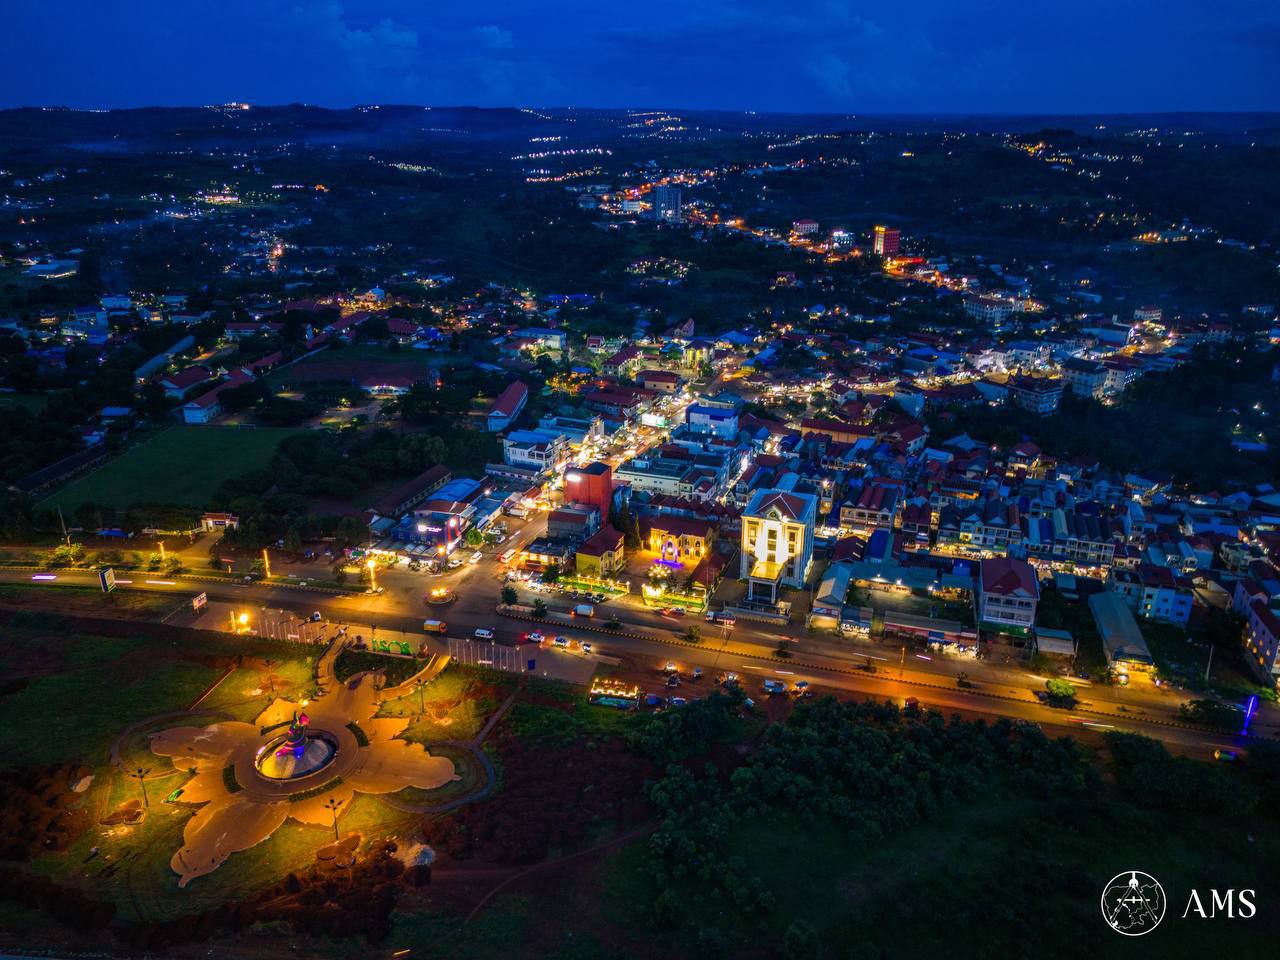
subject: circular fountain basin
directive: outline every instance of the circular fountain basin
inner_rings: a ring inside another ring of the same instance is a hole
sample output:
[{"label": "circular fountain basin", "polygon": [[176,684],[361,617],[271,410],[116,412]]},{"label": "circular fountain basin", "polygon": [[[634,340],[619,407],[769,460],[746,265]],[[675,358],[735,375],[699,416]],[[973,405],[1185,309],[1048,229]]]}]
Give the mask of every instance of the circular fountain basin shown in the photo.
[{"label": "circular fountain basin", "polygon": [[284,781],[307,777],[325,768],[333,762],[338,752],[337,743],[325,733],[307,733],[299,750],[288,746],[288,736],[278,737],[267,743],[259,752],[254,763],[256,769],[263,776],[271,780]]}]

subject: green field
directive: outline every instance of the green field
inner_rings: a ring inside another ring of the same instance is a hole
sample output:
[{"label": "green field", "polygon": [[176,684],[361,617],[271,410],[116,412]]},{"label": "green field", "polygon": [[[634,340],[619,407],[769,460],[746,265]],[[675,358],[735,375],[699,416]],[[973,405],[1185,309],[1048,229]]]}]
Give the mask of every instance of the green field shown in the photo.
[{"label": "green field", "polygon": [[85,501],[122,509],[138,503],[169,504],[199,508],[205,505],[224,481],[267,464],[282,439],[299,432],[293,429],[202,426],[179,425],[169,429],[131,449],[95,471],[76,480],[47,498],[42,505],[51,508],[58,505],[69,514]]}]

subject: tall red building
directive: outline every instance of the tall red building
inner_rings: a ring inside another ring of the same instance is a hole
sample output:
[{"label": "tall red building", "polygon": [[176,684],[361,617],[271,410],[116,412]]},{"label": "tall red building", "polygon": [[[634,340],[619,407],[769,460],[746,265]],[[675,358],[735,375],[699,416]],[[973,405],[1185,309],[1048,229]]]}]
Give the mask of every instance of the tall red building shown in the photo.
[{"label": "tall red building", "polygon": [[594,506],[598,508],[602,522],[608,517],[613,488],[611,467],[603,462],[594,462],[585,467],[572,469],[566,471],[564,498],[565,502]]},{"label": "tall red building", "polygon": [[900,246],[900,229],[876,225],[873,232],[873,249],[875,254],[886,257],[897,256]]}]

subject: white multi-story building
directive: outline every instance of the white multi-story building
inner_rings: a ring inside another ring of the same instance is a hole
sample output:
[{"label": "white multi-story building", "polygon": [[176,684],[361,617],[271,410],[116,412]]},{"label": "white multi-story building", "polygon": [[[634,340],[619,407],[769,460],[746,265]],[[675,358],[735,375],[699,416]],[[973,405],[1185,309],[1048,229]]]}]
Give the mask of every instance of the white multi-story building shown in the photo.
[{"label": "white multi-story building", "polygon": [[504,462],[510,465],[529,467],[549,471],[559,466],[568,455],[569,445],[565,436],[554,430],[515,430],[503,438]]},{"label": "white multi-story building", "polygon": [[742,516],[741,529],[740,576],[749,580],[748,599],[761,602],[777,603],[779,586],[804,587],[812,561],[818,501],[814,495],[772,489],[758,490],[750,500]]},{"label": "white multi-story building", "polygon": [[1039,596],[1038,580],[1034,569],[1029,563],[1011,558],[984,559],[980,566],[978,589],[979,618],[983,628],[991,631],[1024,636],[1034,627]]}]

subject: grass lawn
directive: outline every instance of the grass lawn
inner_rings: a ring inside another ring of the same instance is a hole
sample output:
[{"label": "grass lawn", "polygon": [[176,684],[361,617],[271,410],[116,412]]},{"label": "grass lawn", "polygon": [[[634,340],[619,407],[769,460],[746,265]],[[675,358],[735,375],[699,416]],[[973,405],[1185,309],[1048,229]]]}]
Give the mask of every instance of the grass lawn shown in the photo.
[{"label": "grass lawn", "polygon": [[339,681],[344,681],[361,672],[383,670],[385,675],[385,686],[390,687],[399,685],[420,671],[426,665],[426,661],[410,657],[394,656],[366,651],[348,649],[340,651],[334,666],[335,675]]},{"label": "grass lawn", "polygon": [[0,583],[0,607],[16,610],[48,610],[54,606],[59,614],[68,615],[100,616],[113,618],[145,620],[170,611],[183,600],[170,595],[120,588],[106,595],[97,587],[43,583],[39,584]]},{"label": "grass lawn", "polygon": [[158,713],[184,709],[219,675],[216,668],[188,661],[161,659],[152,664],[141,640],[74,635],[62,642],[12,633],[7,638],[10,643],[46,643],[63,659],[56,671],[35,677],[25,687],[0,700],[0,753],[8,764],[18,766],[69,761],[86,763],[98,769],[106,761],[110,742],[131,723]]},{"label": "grass lawn", "polygon": [[314,658],[302,658],[277,660],[266,670],[249,667],[239,667],[226,677],[201,705],[201,709],[227,714],[240,721],[253,722],[276,696],[296,701],[308,698],[314,687]]},{"label": "grass lawn", "polygon": [[[193,808],[163,802],[163,798],[187,778],[175,776],[148,786],[152,803],[150,816],[138,827],[112,828],[94,825],[66,853],[45,855],[28,867],[65,882],[82,882],[98,896],[116,903],[121,920],[166,920],[202,911],[246,896],[313,862],[316,850],[333,841],[333,829],[287,822],[267,840],[230,858],[221,868],[180,889],[168,861],[182,845],[182,834]],[[358,795],[339,815],[339,829],[343,835],[354,832],[369,840],[391,836],[411,837],[421,817],[392,810],[374,798]],[[120,775],[95,782],[86,801],[105,811],[139,795],[137,784]],[[100,847],[97,858],[87,859],[92,846]]]},{"label": "grass lawn", "polygon": [[[403,735],[406,740],[428,744],[444,740],[465,740],[475,736],[515,683],[510,675],[452,664],[420,693],[413,691],[397,699],[383,702],[379,716],[415,716]],[[426,709],[425,717],[421,715],[424,705]]]},{"label": "grass lawn", "polygon": [[135,503],[174,504],[201,509],[225,480],[266,465],[281,441],[298,430],[279,428],[245,428],[181,425],[171,428],[138,445],[89,474],[79,478],[46,499],[41,505],[47,508],[59,506],[69,514],[85,501],[123,509]]}]

